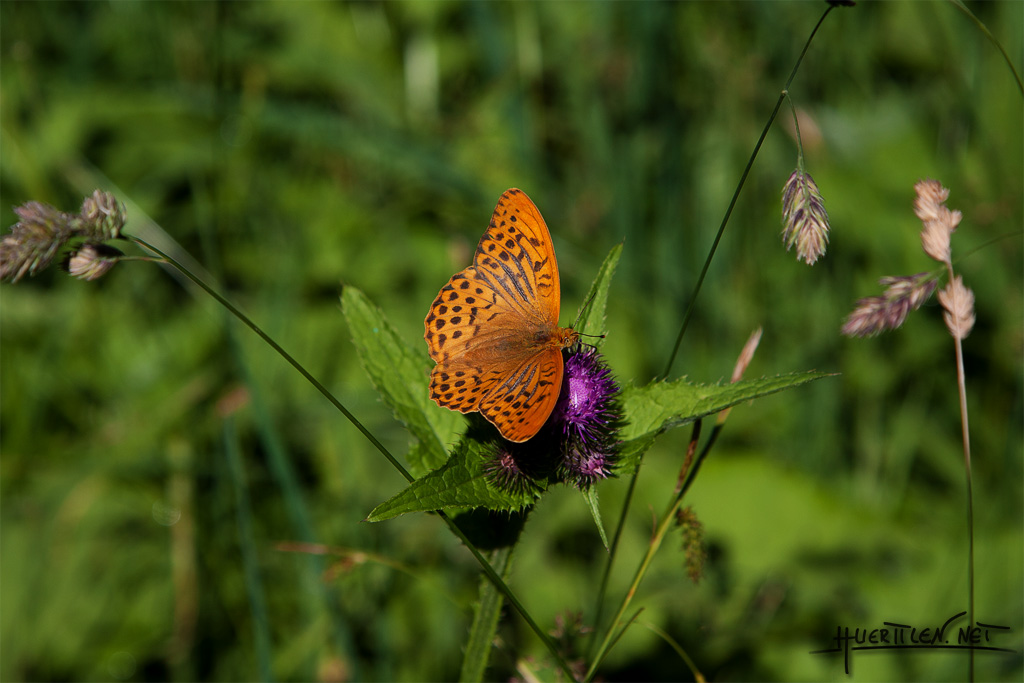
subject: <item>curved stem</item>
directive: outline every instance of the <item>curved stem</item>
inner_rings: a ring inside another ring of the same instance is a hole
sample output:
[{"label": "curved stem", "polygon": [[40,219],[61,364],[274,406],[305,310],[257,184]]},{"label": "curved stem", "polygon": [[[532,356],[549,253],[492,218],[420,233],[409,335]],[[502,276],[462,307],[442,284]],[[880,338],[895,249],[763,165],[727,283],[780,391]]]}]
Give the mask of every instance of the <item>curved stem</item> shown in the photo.
[{"label": "curved stem", "polygon": [[968,8],[962,0],[951,0],[952,4],[969,17],[975,24],[998,49],[1011,72],[1021,93],[1024,94],[1024,82],[1016,69],[1012,60],[1002,45],[989,30],[985,24]]},{"label": "curved stem", "polygon": [[[959,335],[952,334],[954,340],[962,434],[962,443],[964,458],[966,490],[968,549],[968,628],[974,626],[975,585],[973,493],[971,459],[965,373],[963,359],[962,341]],[[970,650],[968,680],[974,681],[974,651]],[[954,274],[951,262],[946,262],[949,281],[953,282]]]},{"label": "curved stem", "polygon": [[716,424],[708,440],[687,472],[684,481],[668,506],[659,523],[622,602],[613,619],[584,679],[588,681],[592,679],[610,648],[616,635],[616,629],[632,600],[653,559],[673,522],[687,492],[694,481],[704,460],[716,442],[722,430],[722,424]]},{"label": "curved stem", "polygon": [[802,173],[805,169],[805,165],[801,134],[799,126],[799,119],[793,99],[788,90],[784,92],[787,100],[790,104],[796,138],[798,154],[798,168]]},{"label": "curved stem", "polygon": [[[705,261],[689,302],[672,351],[660,378],[664,380],[668,377],[692,315],[694,305],[738,198],[761,147],[774,121],[814,37],[833,7],[829,5],[811,32],[798,57],[744,169]],[[633,495],[639,470],[639,465],[632,475],[617,527],[614,535],[599,594],[599,601],[603,596]],[[721,425],[716,425],[709,441],[688,474],[685,482],[671,507],[674,513],[698,471],[701,462],[721,430]],[[645,560],[641,565],[623,605],[611,623],[616,624],[628,606],[636,587],[646,570],[649,560]],[[607,650],[612,632],[610,628],[587,675],[588,679],[593,676],[597,666]],[[657,533],[648,551],[657,549],[655,541],[659,546],[664,530],[659,537]],[[667,521],[662,519],[662,526],[667,529]],[[596,615],[601,615],[600,602]],[[595,629],[599,624],[595,620]]]},{"label": "curved stem", "polygon": [[750,170],[787,94],[788,90],[815,35],[825,19],[834,7],[829,6],[821,17],[808,38],[777,101],[775,106],[765,125],[743,172],[719,228],[714,241],[709,251],[689,302],[674,346],[664,370],[660,377],[667,380],[693,311],[694,305],[719,244]]},{"label": "curved stem", "polygon": [[155,253],[178,270],[215,299],[237,318],[254,332],[292,366],[349,420],[388,460],[408,482],[415,480],[404,467],[362,424],[356,417],[295,359],[250,319],[229,301],[170,256],[138,237],[126,237],[146,249]]},{"label": "curved stem", "polygon": [[[414,478],[338,399],[275,341],[227,299],[170,256],[140,238],[125,236],[125,238],[154,253],[205,291],[254,332],[292,366],[353,424],[389,461],[407,481],[412,482]],[[548,649],[561,669],[573,680],[572,671],[559,653],[554,643],[533,619],[515,595],[471,541],[444,511],[437,511],[438,516],[444,521],[452,532],[467,548],[478,562],[487,578],[504,596]]]},{"label": "curved stem", "polygon": [[591,650],[596,644],[596,635],[600,627],[604,609],[604,603],[611,571],[616,553],[624,528],[629,509],[629,505],[637,482],[638,463],[637,468],[630,480],[624,502],[609,550],[607,562],[606,562],[596,600],[595,614],[591,634],[590,644]]}]

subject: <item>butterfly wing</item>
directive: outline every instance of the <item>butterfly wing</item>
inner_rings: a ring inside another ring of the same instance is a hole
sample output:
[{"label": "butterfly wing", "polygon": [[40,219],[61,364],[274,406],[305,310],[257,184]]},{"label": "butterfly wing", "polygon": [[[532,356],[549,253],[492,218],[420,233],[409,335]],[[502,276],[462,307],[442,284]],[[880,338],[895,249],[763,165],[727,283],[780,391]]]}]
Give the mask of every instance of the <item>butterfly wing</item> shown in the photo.
[{"label": "butterfly wing", "polygon": [[497,383],[480,401],[479,410],[484,417],[498,428],[505,439],[514,442],[523,442],[533,437],[547,421],[559,397],[564,370],[561,347],[550,346],[540,350]]},{"label": "butterfly wing", "polygon": [[425,338],[431,358],[438,364],[467,354],[482,362],[500,360],[521,347],[522,353],[517,363],[532,355],[534,349],[545,344],[557,328],[560,299],[558,271],[549,231],[535,205],[521,190],[510,189],[502,195],[476,251],[473,265],[455,274],[437,295],[425,319]]},{"label": "butterfly wing", "polygon": [[548,229],[534,203],[521,190],[511,189],[503,193],[475,253],[473,265],[454,275],[436,297],[424,322],[426,340],[431,358],[437,363],[431,374],[430,397],[439,405],[465,413],[478,410],[510,440],[523,441],[533,436],[546,420],[557,401],[563,370],[558,322],[560,295],[557,265]]},{"label": "butterfly wing", "polygon": [[430,396],[438,405],[465,413],[480,410],[479,402],[540,350],[536,340],[544,335],[536,321],[526,320],[518,309],[510,308],[499,293],[492,288],[492,281],[478,277],[477,269],[472,266],[456,274],[439,292],[425,320],[425,337],[431,357],[437,362],[431,373]]},{"label": "butterfly wing", "polygon": [[478,245],[474,258],[474,264],[480,277],[490,283],[503,303],[511,309],[520,311],[523,317],[549,328],[557,328],[560,306],[560,289],[558,268],[550,233],[538,209],[526,194],[520,190],[512,188],[503,193],[497,204],[488,227]]}]

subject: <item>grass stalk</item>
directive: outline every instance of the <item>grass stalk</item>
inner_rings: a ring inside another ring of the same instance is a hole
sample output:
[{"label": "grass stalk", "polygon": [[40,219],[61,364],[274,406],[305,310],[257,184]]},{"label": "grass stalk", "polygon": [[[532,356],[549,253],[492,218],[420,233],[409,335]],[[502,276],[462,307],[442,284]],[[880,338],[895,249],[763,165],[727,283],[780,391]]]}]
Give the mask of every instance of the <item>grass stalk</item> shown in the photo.
[{"label": "grass stalk", "polygon": [[778,114],[783,102],[815,35],[828,15],[834,7],[829,5],[810,34],[784,86],[741,175],[712,245],[708,253],[687,307],[673,348],[665,368],[661,375],[661,379],[667,379],[669,375],[691,317],[695,303],[717,249],[746,180],[762,145]]},{"label": "grass stalk", "polygon": [[238,535],[242,557],[245,587],[253,619],[254,648],[256,653],[259,681],[272,681],[272,647],[264,586],[259,568],[257,548],[253,531],[252,512],[245,471],[233,417],[226,416],[223,425],[223,443],[235,492],[235,501]]},{"label": "grass stalk", "polygon": [[[969,424],[966,391],[966,382],[963,358],[962,339],[954,334],[955,351],[962,436],[962,444],[964,457],[966,492],[966,512],[968,548],[968,627],[973,627],[975,623],[975,575],[973,492]],[[974,649],[969,649],[968,681],[974,681],[975,668]],[[953,280],[953,271],[951,263],[947,261],[949,280]]]},{"label": "grass stalk", "polygon": [[[688,304],[674,345],[661,377],[666,380],[670,373],[693,312],[694,305],[738,198],[761,147],[784,101],[788,96],[788,91],[810,46],[813,39],[826,18],[834,7],[830,5],[822,15],[808,37],[798,57],[741,175],[712,245],[708,253]],[[639,468],[639,464],[630,479],[623,505],[613,537],[597,597],[598,607],[595,612],[595,632],[599,624],[608,582],[635,489]],[[712,436],[717,436],[717,427]]]},{"label": "grass stalk", "polygon": [[257,325],[228,300],[166,253],[139,238],[125,236],[140,246],[156,254],[183,274],[216,300],[237,318],[254,332],[292,366],[360,431],[363,435],[392,465],[410,483],[415,479],[381,442],[375,438],[356,417],[295,359]]},{"label": "grass stalk", "polygon": [[[466,647],[459,678],[460,682],[466,683],[484,680],[484,676],[500,618],[503,597],[491,581],[481,581],[478,600],[475,606],[474,617]],[[510,576],[514,546],[509,546],[492,551],[490,559],[492,566],[500,566],[502,579]]]},{"label": "grass stalk", "polygon": [[[709,438],[693,462],[692,466],[687,468],[681,484],[661,517],[645,553],[639,564],[632,581],[616,613],[607,628],[605,637],[595,654],[584,680],[590,681],[610,649],[621,633],[616,635],[619,623],[629,607],[655,555],[660,548],[665,536],[672,525],[685,496],[695,479],[704,460],[717,440],[723,425],[719,423],[715,425]],[[695,435],[699,435],[699,428],[695,426]]]},{"label": "grass stalk", "polygon": [[1024,94],[1024,81],[1021,76],[1017,71],[1013,61],[1004,48],[987,27],[966,5],[962,0],[951,0],[952,4],[971,19],[972,21],[982,32],[998,49],[1011,72],[1021,93]]}]

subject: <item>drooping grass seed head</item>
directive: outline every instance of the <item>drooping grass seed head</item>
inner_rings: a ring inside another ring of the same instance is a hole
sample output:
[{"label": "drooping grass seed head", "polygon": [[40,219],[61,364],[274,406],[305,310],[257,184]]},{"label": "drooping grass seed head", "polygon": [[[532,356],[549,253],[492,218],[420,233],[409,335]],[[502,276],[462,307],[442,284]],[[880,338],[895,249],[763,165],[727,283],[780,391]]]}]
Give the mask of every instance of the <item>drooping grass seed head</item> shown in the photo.
[{"label": "drooping grass seed head", "polygon": [[76,231],[84,237],[100,241],[119,238],[125,222],[125,209],[112,193],[97,190],[83,201],[80,213],[74,222]]},{"label": "drooping grass seed head", "polygon": [[791,174],[784,187],[782,197],[783,238],[787,251],[796,246],[798,258],[811,266],[825,253],[829,237],[830,227],[828,215],[825,209],[821,193],[810,174],[798,169]]},{"label": "drooping grass seed head", "polygon": [[964,339],[971,331],[975,322],[974,305],[974,293],[963,284],[962,276],[956,275],[938,294],[938,299],[944,309],[944,321],[951,335],[960,340]]},{"label": "drooping grass seed head", "polygon": [[882,277],[878,282],[887,288],[882,295],[863,298],[858,301],[840,331],[846,336],[861,337],[872,336],[888,330],[894,330],[902,325],[911,311],[919,308],[932,294],[937,284],[935,280],[927,271],[910,276],[892,276]]},{"label": "drooping grass seed head", "polygon": [[10,234],[4,237],[3,245],[0,249],[0,279],[16,282],[26,275],[34,275],[48,267],[56,254],[72,235],[71,216],[48,205],[33,200],[13,209],[20,219],[12,228]]},{"label": "drooping grass seed head", "polygon": [[49,205],[33,200],[13,209],[20,219],[0,243],[0,280],[16,282],[26,275],[32,276],[42,271],[52,263],[58,251],[74,238],[82,238],[89,244],[89,248],[79,248],[64,260],[65,266],[84,279],[94,279],[102,275],[113,264],[105,265],[105,260],[113,256],[112,252],[97,248],[101,242],[121,237],[121,230],[125,222],[125,209],[111,193],[98,190],[84,200],[79,214],[75,215],[60,211]]},{"label": "drooping grass seed head", "polygon": [[64,269],[72,276],[83,280],[90,281],[98,279],[108,272],[124,255],[120,250],[103,244],[95,244],[87,243],[68,253],[63,262]]}]

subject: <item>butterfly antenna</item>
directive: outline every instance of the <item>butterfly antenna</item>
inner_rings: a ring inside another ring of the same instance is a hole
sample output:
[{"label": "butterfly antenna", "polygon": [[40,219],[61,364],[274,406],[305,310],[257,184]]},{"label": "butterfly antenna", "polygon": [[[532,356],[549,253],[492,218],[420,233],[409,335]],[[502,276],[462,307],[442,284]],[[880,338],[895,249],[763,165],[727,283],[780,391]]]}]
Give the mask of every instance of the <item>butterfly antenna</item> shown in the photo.
[{"label": "butterfly antenna", "polygon": [[[576,320],[573,325],[573,329],[575,330],[579,328],[580,322],[584,314],[592,303],[596,293],[592,293],[591,295],[581,308]],[[605,334],[593,335],[580,332],[576,333],[581,337],[586,337],[594,339],[605,339]],[[597,348],[595,344],[580,341],[580,343],[596,349]]]},{"label": "butterfly antenna", "polygon": [[[590,296],[581,308],[573,325],[573,329],[577,329],[584,314],[593,302],[597,292],[592,292]],[[605,335],[596,335],[599,338],[603,338]],[[582,335],[585,336],[589,336],[594,337],[595,335]]]}]

